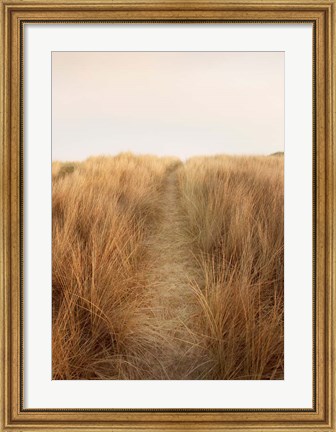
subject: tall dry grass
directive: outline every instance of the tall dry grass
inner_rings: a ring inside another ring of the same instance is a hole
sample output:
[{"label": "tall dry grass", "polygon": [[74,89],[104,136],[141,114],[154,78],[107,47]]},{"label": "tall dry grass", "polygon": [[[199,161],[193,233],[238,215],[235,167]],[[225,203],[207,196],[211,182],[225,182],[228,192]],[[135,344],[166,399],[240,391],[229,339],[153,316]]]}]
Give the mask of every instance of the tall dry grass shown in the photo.
[{"label": "tall dry grass", "polygon": [[160,345],[160,330],[154,326],[149,312],[150,300],[146,281],[147,253],[146,242],[151,233],[151,228],[159,212],[160,193],[165,175],[177,164],[176,160],[151,157],[134,157],[128,153],[112,158],[102,157],[89,159],[82,163],[54,163],[52,173],[53,258],[52,275],[53,299],[53,379],[132,379],[151,375],[152,366],[156,356],[155,344]]},{"label": "tall dry grass", "polygon": [[215,157],[190,159],[179,173],[179,182],[181,193],[181,205],[184,209],[189,228],[188,233],[192,243],[192,252],[199,270],[198,277],[189,283],[199,305],[194,331],[198,331],[203,350],[199,363],[199,377],[205,379],[282,379],[284,367],[284,310],[283,294],[284,278],[284,223],[283,157],[239,157],[217,156]]},{"label": "tall dry grass", "polygon": [[[230,157],[224,156],[192,158],[184,164],[176,159],[122,154],[115,157],[96,157],[80,163],[53,162],[53,379],[282,379],[283,373],[283,157]],[[178,306],[184,301],[191,301],[188,308]]]}]

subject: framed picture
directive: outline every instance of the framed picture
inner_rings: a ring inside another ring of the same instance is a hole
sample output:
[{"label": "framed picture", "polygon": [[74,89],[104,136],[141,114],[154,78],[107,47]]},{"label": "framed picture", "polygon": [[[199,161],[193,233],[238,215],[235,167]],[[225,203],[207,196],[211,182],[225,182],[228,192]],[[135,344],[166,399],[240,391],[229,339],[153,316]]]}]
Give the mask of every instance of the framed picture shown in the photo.
[{"label": "framed picture", "polygon": [[336,431],[335,414],[335,211],[335,1],[190,1],[68,1],[2,0],[1,141],[1,252],[1,431],[61,431],[209,430]]}]

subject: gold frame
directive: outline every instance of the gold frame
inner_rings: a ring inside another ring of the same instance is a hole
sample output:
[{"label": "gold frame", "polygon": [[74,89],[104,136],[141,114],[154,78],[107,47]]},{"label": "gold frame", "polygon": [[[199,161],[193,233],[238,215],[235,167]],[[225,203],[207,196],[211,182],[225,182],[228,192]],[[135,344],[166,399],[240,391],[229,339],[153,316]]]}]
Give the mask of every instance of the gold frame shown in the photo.
[{"label": "gold frame", "polygon": [[[230,431],[238,430],[271,431],[336,431],[336,394],[335,390],[336,366],[336,348],[333,331],[336,321],[335,287],[336,251],[334,219],[336,215],[335,178],[336,169],[335,122],[335,0],[192,0],[188,2],[173,0],[162,2],[158,0],[22,0],[0,0],[3,41],[1,45],[1,109],[0,128],[2,132],[1,151],[1,213],[4,221],[0,224],[1,240],[1,291],[0,336],[1,358],[0,389],[1,393],[0,429],[6,431],[74,430],[97,431],[175,430],[197,430]],[[23,362],[22,349],[23,341],[22,236],[23,206],[23,125],[22,76],[23,56],[22,31],[24,23],[29,21],[50,22],[69,21],[169,21],[312,22],[314,26],[314,154],[314,217],[315,221],[314,240],[314,348],[314,408],[291,410],[110,410],[31,410],[23,408]]]}]

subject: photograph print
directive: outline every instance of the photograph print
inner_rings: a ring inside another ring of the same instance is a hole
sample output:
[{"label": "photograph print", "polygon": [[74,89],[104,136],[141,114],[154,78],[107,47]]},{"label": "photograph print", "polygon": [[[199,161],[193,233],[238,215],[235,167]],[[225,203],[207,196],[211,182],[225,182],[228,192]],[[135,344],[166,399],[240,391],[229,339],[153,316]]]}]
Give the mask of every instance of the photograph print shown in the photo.
[{"label": "photograph print", "polygon": [[284,380],[284,52],[52,52],[52,379],[57,380]]}]

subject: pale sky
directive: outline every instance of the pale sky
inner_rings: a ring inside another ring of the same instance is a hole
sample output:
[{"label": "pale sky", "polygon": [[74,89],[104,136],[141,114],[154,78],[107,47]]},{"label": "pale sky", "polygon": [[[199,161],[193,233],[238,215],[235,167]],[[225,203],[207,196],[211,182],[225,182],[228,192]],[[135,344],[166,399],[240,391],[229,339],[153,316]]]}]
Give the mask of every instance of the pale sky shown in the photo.
[{"label": "pale sky", "polygon": [[195,155],[226,154],[269,154],[284,150],[284,52],[53,52],[52,58],[52,160],[82,160],[90,156],[102,154],[113,155],[126,151],[149,154],[179,156],[182,160]]}]

